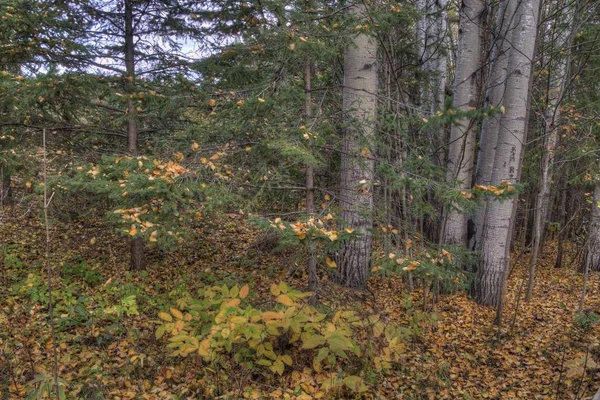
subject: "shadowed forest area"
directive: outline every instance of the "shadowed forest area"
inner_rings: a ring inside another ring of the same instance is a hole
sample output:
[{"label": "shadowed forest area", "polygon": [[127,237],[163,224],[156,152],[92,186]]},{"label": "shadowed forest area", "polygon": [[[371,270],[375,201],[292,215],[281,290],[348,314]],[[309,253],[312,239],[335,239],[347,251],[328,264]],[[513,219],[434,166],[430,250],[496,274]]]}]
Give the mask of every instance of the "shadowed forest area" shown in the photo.
[{"label": "shadowed forest area", "polygon": [[600,67],[600,3],[595,0],[402,0],[316,1],[247,0],[200,1],[182,0],[0,0],[0,399],[547,399],[600,400],[600,93],[597,72]]}]

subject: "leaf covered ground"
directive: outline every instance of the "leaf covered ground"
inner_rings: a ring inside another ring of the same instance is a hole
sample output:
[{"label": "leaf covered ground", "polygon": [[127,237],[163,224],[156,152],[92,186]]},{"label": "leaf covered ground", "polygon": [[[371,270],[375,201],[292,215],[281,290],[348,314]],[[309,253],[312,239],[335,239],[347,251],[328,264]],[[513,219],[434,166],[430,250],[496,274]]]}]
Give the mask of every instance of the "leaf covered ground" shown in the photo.
[{"label": "leaf covered ground", "polygon": [[[128,242],[97,220],[76,218],[71,224],[55,223],[51,225],[51,252],[49,260],[55,275],[54,294],[60,377],[65,386],[67,398],[82,399],[288,398],[303,399],[334,397],[320,391],[318,373],[305,367],[279,376],[238,370],[227,375],[209,374],[197,359],[170,357],[164,338],[155,339],[159,313],[172,307],[184,293],[194,293],[205,285],[250,285],[250,300],[259,307],[271,303],[269,289],[274,282],[285,281],[292,287],[305,289],[304,256],[293,251],[274,252],[264,235],[248,225],[244,215],[230,214],[197,225],[197,238],[170,255],[151,248],[147,273],[128,273]],[[517,262],[509,281],[502,327],[493,326],[494,310],[476,305],[464,294],[442,294],[434,304],[430,293],[425,302],[420,288],[409,294],[401,276],[372,276],[369,293],[343,292],[324,279],[320,309],[330,314],[340,307],[371,311],[414,331],[398,363],[388,372],[366,377],[367,391],[356,398],[403,399],[589,399],[600,385],[600,327],[592,325],[587,331],[574,322],[583,279],[573,266],[554,269],[555,243],[549,243],[539,266],[534,297],[530,303],[520,302],[515,314],[519,292],[522,296],[527,256],[513,255]],[[36,212],[22,206],[9,206],[0,211],[1,278],[0,297],[0,399],[19,399],[36,393],[40,380],[52,372],[52,342],[48,323],[47,290],[44,269],[44,229]],[[600,314],[600,282],[597,275],[591,275],[585,309]],[[566,260],[572,260],[579,249],[570,245]],[[338,398],[352,398],[351,393],[337,393]]]}]

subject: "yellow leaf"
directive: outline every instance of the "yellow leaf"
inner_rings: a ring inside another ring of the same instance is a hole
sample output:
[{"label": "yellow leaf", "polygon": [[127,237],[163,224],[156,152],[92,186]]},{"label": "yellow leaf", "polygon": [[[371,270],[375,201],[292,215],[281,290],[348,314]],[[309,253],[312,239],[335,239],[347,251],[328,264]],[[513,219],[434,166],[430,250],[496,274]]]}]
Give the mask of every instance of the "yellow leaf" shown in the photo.
[{"label": "yellow leaf", "polygon": [[239,305],[241,301],[240,299],[236,298],[229,301],[225,304],[225,307],[234,307]]},{"label": "yellow leaf", "polygon": [[280,358],[283,363],[289,366],[291,366],[293,362],[291,356],[287,355],[282,355]]},{"label": "yellow leaf", "polygon": [[445,257],[449,260],[447,261],[451,261],[452,257],[451,253],[450,253],[444,249],[442,249],[441,253],[442,257]]},{"label": "yellow leaf", "polygon": [[133,225],[132,223],[131,228],[128,232],[129,235],[131,236],[135,236],[137,233],[137,227],[134,223]]},{"label": "yellow leaf", "polygon": [[331,196],[328,194],[327,193],[324,197],[326,201],[327,201],[331,200]]},{"label": "yellow leaf", "polygon": [[216,105],[216,101],[215,99],[211,99],[208,101],[208,105],[211,107],[215,107]]},{"label": "yellow leaf", "polygon": [[245,151],[251,151],[252,147],[250,146],[246,146],[245,149]]},{"label": "yellow leaf", "polygon": [[411,239],[407,239],[406,244],[405,243],[406,250],[410,250],[412,246],[412,241]]},{"label": "yellow leaf", "polygon": [[264,321],[280,319],[283,318],[283,314],[279,312],[278,312],[267,311],[262,313],[262,318]]},{"label": "yellow leaf", "polygon": [[265,101],[265,99],[259,97],[258,100],[260,103],[264,103]]},{"label": "yellow leaf", "polygon": [[178,319],[183,319],[183,314],[178,310],[174,308],[170,308],[170,311],[173,316]]},{"label": "yellow leaf", "polygon": [[193,142],[192,146],[191,144],[191,149],[195,151],[196,150],[199,148],[199,144],[197,142]]},{"label": "yellow leaf", "polygon": [[279,295],[281,291],[278,285],[276,284],[272,284],[270,288],[270,291],[272,295],[277,296]]},{"label": "yellow leaf", "polygon": [[331,268],[336,268],[337,266],[335,261],[328,257],[326,259],[326,264]]},{"label": "yellow leaf", "polygon": [[172,321],[172,317],[168,313],[162,312],[161,311],[158,315],[159,318],[165,321],[169,321],[168,322]]},{"label": "yellow leaf", "polygon": [[240,289],[239,296],[242,300],[243,299],[249,294],[249,286],[246,284]]},{"label": "yellow leaf", "polygon": [[150,242],[156,242],[157,240],[157,231],[153,231],[150,236],[149,239]]},{"label": "yellow leaf", "polygon": [[417,261],[412,261],[409,265],[403,268],[404,271],[412,271],[416,269],[421,264]]},{"label": "yellow leaf", "polygon": [[276,301],[284,305],[289,306],[294,306],[295,304],[293,300],[287,295],[285,294],[280,294],[276,299]]}]

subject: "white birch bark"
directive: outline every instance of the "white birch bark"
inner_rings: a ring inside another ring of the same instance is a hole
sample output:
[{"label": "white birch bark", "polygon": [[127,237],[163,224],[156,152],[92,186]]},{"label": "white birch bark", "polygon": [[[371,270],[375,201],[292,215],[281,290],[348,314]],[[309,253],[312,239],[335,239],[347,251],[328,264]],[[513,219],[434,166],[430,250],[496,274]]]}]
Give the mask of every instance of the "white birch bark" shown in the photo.
[{"label": "white birch bark", "polygon": [[418,39],[420,47],[420,61],[422,71],[427,75],[421,93],[421,102],[422,108],[427,114],[432,115],[443,108],[445,100],[445,91],[447,80],[447,49],[448,45],[447,40],[447,6],[448,0],[419,0],[417,6],[419,10],[423,15],[418,24]]},{"label": "white birch bark", "polygon": [[[483,36],[483,20],[486,7],[484,0],[463,0],[460,5],[459,38],[454,86],[454,94],[453,107],[465,111],[478,108],[480,104]],[[447,166],[448,170],[447,175],[448,180],[456,180],[459,184],[459,190],[471,188],[473,171],[476,137],[476,122],[468,119],[461,119],[451,126]],[[467,215],[453,205],[446,211],[446,220],[444,226],[443,241],[447,244],[467,244]]]},{"label": "white birch bark", "polygon": [[565,5],[560,2],[556,12],[560,13],[550,32],[554,51],[553,58],[548,65],[547,70],[551,73],[547,97],[547,106],[544,112],[544,124],[543,153],[541,163],[541,171],[540,182],[536,199],[536,207],[534,215],[533,240],[529,269],[528,286],[525,300],[529,301],[532,296],[537,262],[543,235],[543,230],[547,217],[550,192],[550,183],[552,176],[554,160],[554,152],[558,139],[558,123],[560,116],[560,104],[562,100],[566,83],[568,79],[568,68],[570,61],[570,50],[571,40],[574,29],[573,16],[574,8],[570,5]]},{"label": "white birch bark", "polygon": [[[508,60],[511,47],[511,36],[514,29],[514,16],[516,5],[515,1],[503,0],[499,3],[492,47],[491,64],[485,97],[485,106],[502,107],[505,91],[505,83],[507,75]],[[482,123],[475,179],[477,185],[490,185],[501,117],[500,113],[483,118]],[[479,250],[480,248],[487,202],[476,211],[473,217],[473,233],[468,247],[473,250]]]},{"label": "white birch bark", "polygon": [[[377,42],[374,36],[360,32],[347,47],[344,58],[343,117],[345,126],[343,132],[343,149],[341,159],[341,175],[340,204],[342,208],[342,222],[344,227],[352,229],[359,236],[343,243],[338,255],[338,265],[339,283],[345,286],[356,288],[366,288],[371,259],[374,163],[371,148],[373,143],[377,106],[378,72],[377,53]],[[363,18],[366,12],[363,2],[358,2],[349,9],[355,17]]]},{"label": "white birch bark", "polygon": [[[514,183],[518,181],[521,166],[523,145],[526,137],[530,82],[535,46],[537,26],[539,17],[539,0],[513,0],[518,3],[515,18],[517,25],[511,38],[512,46],[509,56],[504,105],[506,109],[500,120],[500,125],[491,180],[491,184],[497,186],[504,182]],[[474,299],[481,304],[501,307],[509,258],[511,230],[513,226],[512,220],[516,203],[516,198],[505,200],[493,200],[488,202],[482,234],[481,259],[475,280]]]}]

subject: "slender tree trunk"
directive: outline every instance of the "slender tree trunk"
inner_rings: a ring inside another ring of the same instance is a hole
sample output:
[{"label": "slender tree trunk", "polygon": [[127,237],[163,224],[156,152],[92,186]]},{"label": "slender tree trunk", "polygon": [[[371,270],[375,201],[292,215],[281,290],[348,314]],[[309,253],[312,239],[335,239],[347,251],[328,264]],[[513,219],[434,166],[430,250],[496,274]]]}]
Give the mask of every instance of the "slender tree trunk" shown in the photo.
[{"label": "slender tree trunk", "polygon": [[11,202],[12,197],[11,176],[5,172],[4,166],[0,170],[0,206]]},{"label": "slender tree trunk", "polygon": [[419,10],[424,14],[419,21],[417,34],[420,47],[420,62],[422,71],[427,74],[424,85],[421,91],[421,104],[422,108],[427,114],[432,115],[444,107],[447,78],[447,6],[448,0],[419,0],[418,5]]},{"label": "slender tree trunk", "polygon": [[[127,107],[126,112],[129,118],[127,124],[128,151],[132,155],[137,155],[137,143],[138,139],[137,122],[135,115],[136,112],[132,98],[131,98],[135,91],[135,63],[134,52],[135,48],[134,39],[133,14],[133,0],[125,0],[125,38],[125,60],[127,76],[125,77],[126,81],[127,92],[129,96],[127,103]],[[145,269],[144,245],[144,239],[140,237],[131,238],[130,250],[131,248],[130,269],[137,271]]]},{"label": "slender tree trunk", "polygon": [[567,220],[566,204],[568,192],[567,193],[568,181],[568,169],[564,174],[564,176],[561,180],[563,185],[560,192],[560,198],[559,213],[560,223],[559,227],[557,257],[556,256],[555,268],[559,268],[562,267],[563,256],[564,252],[564,240],[567,232],[566,228]]},{"label": "slender tree trunk", "polygon": [[[511,38],[514,28],[514,16],[516,5],[516,1],[501,0],[498,6],[491,58],[491,65],[485,97],[485,106],[502,107],[505,91],[505,83],[507,75],[508,60],[511,48]],[[479,185],[490,185],[500,124],[501,115],[495,114],[483,119],[482,123],[475,182]],[[477,210],[473,217],[473,233],[470,239],[469,248],[473,250],[480,250],[487,202]]]},{"label": "slender tree trunk", "polygon": [[588,232],[588,243],[585,261],[589,271],[600,271],[600,178],[596,182],[593,198],[590,222]]},{"label": "slender tree trunk", "polygon": [[145,270],[144,242],[144,239],[141,237],[136,237],[131,239],[130,254],[131,252],[130,269],[136,271]]},{"label": "slender tree trunk", "polygon": [[[126,78],[127,93],[131,96],[135,90],[135,68],[134,47],[133,8],[133,0],[125,0],[125,63],[127,75]],[[135,116],[135,109],[132,98],[130,96],[127,103],[128,124],[127,127],[128,151],[133,155],[137,155],[137,141],[138,137],[137,126],[137,122]]]},{"label": "slender tree trunk", "polygon": [[[561,3],[557,12],[561,13],[554,25],[552,32],[553,39],[553,50],[558,51],[554,56],[556,62],[550,62],[548,67],[551,77],[548,89],[547,102],[544,115],[544,123],[543,152],[541,168],[540,184],[536,199],[536,205],[534,217],[533,239],[529,270],[528,285],[525,300],[529,302],[533,294],[533,290],[536,266],[539,254],[548,212],[550,192],[550,183],[552,176],[554,160],[554,152],[558,139],[558,121],[560,117],[560,106],[568,77],[568,68],[570,61],[570,52],[572,33],[574,26],[573,22],[572,7]],[[564,56],[558,52],[567,52]]]},{"label": "slender tree trunk", "polygon": [[[465,111],[477,109],[480,105],[483,33],[486,6],[484,0],[463,0],[460,6],[459,37],[456,72],[454,86],[454,107],[460,110]],[[448,170],[447,177],[450,181],[457,180],[460,190],[471,188],[472,182],[477,126],[475,120],[461,119],[451,126],[447,166]],[[444,227],[443,242],[447,244],[458,244],[467,245],[467,215],[454,205],[447,210],[447,215]]]},{"label": "slender tree trunk", "polygon": [[[317,252],[316,243],[311,239],[309,239],[308,248],[308,291],[316,293],[318,284],[317,267]],[[305,59],[304,73],[305,95],[305,115],[307,129],[312,118],[312,87],[311,89],[312,62],[310,58]],[[314,198],[314,166],[311,160],[306,166],[305,175],[306,197],[306,210],[308,215],[311,216],[315,213]],[[312,157],[312,138],[309,138],[309,150]],[[305,5],[307,12],[310,8],[310,0],[306,0]],[[310,302],[315,303],[315,298],[313,295]]]},{"label": "slender tree trunk", "polygon": [[[373,222],[373,193],[374,163],[371,150],[375,132],[374,127],[377,109],[378,70],[377,59],[377,42],[374,36],[360,32],[351,42],[346,49],[344,60],[343,116],[344,120],[343,140],[343,150],[341,158],[341,175],[340,204],[342,208],[342,221],[345,228],[353,229],[358,236],[343,243],[338,254],[338,271],[340,285],[356,288],[366,288],[370,266]],[[365,16],[366,10],[363,2],[358,2],[349,9],[353,15],[359,18]]]},{"label": "slender tree trunk", "polygon": [[[523,0],[518,2],[515,19],[518,25],[512,36],[512,47],[508,62],[508,74],[506,80],[505,103],[506,111],[501,117],[499,134],[496,147],[491,184],[497,186],[504,182],[516,183],[519,177],[522,159],[523,144],[526,137],[530,82],[535,45],[539,11],[539,0]],[[501,302],[503,297],[509,261],[509,251],[514,214],[517,198],[507,200],[492,200],[488,202],[482,234],[481,259],[475,282],[474,297],[478,303],[498,307],[501,311]]]}]

